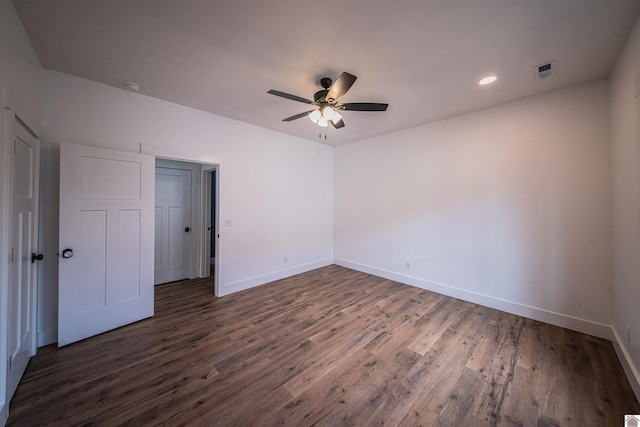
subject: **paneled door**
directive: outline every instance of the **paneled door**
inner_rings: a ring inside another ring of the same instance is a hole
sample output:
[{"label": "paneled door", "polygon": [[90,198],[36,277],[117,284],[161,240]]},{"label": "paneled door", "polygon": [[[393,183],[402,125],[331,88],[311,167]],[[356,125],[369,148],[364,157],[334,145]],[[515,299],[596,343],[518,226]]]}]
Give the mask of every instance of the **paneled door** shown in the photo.
[{"label": "paneled door", "polygon": [[156,167],[155,226],[155,285],[183,279],[190,278],[191,215],[192,174],[190,170],[162,167]]},{"label": "paneled door", "polygon": [[62,346],[148,317],[153,316],[154,232],[154,156],[62,143],[60,157],[60,221],[59,250],[59,308],[58,345]]},{"label": "paneled door", "polygon": [[7,402],[11,399],[30,359],[36,350],[36,310],[37,264],[38,256],[36,248],[37,242],[38,198],[39,142],[22,124],[19,120],[15,120],[12,160],[12,220],[11,255],[9,267],[8,309],[9,319],[8,342],[8,377]]}]

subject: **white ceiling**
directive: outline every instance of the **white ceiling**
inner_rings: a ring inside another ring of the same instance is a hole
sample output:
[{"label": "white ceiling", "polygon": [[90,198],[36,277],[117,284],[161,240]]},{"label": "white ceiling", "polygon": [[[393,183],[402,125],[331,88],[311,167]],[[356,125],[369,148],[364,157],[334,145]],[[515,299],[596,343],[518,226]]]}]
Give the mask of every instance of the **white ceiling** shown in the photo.
[{"label": "white ceiling", "polygon": [[[387,112],[344,112],[345,129],[328,128],[326,144],[337,145],[384,134],[579,83],[607,77],[640,9],[640,0],[325,0],[235,0],[231,1],[181,0],[12,0],[39,57],[43,67],[121,88],[126,81],[138,82],[144,94],[318,142],[318,127],[306,118],[286,123],[281,119],[310,109],[308,105],[266,94],[270,88],[312,99],[323,75],[335,79],[344,70],[359,77],[342,102],[389,102]],[[544,80],[534,80],[533,66],[555,59],[553,76]],[[481,88],[476,81],[489,74],[498,75],[498,82]]]}]

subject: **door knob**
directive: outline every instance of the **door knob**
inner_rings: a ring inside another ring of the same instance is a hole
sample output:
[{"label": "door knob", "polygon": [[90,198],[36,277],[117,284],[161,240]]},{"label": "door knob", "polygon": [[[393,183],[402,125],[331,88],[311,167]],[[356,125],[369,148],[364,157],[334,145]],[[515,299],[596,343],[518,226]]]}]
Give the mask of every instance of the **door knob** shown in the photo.
[{"label": "door knob", "polygon": [[185,227],[185,232],[190,232],[190,227]]},{"label": "door knob", "polygon": [[39,254],[33,253],[31,255],[31,262],[33,263],[37,260],[39,261],[43,259],[44,258],[43,254]]},{"label": "door knob", "polygon": [[73,257],[73,250],[71,249],[64,249],[62,252],[62,257],[65,258],[69,258]]}]

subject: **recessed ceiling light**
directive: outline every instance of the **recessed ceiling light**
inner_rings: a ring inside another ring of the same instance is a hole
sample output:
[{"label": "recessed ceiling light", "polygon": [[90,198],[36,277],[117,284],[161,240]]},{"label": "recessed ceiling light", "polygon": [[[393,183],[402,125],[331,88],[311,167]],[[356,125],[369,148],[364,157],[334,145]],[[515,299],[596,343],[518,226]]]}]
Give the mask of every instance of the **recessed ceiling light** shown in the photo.
[{"label": "recessed ceiling light", "polygon": [[496,81],[497,77],[495,76],[487,76],[479,81],[478,84],[483,85],[487,85],[492,83]]}]

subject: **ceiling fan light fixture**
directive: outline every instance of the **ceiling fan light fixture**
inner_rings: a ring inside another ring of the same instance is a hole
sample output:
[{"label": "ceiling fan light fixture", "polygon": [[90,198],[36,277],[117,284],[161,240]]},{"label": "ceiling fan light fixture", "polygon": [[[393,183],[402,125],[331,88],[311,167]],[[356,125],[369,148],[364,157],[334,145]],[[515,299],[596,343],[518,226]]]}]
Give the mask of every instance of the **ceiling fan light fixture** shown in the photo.
[{"label": "ceiling fan light fixture", "polygon": [[334,110],[333,109],[333,114],[331,120],[334,123],[332,124],[337,124],[343,117],[338,111]]},{"label": "ceiling fan light fixture", "polygon": [[328,122],[325,118],[321,117],[318,121],[317,124],[321,127],[326,127],[328,126]]},{"label": "ceiling fan light fixture", "polygon": [[318,108],[310,113],[309,112],[309,117],[312,122],[318,124],[318,121],[322,118],[322,114],[320,110]]},{"label": "ceiling fan light fixture", "polygon": [[333,120],[335,113],[334,109],[328,106],[323,109],[322,116],[327,122]]}]

